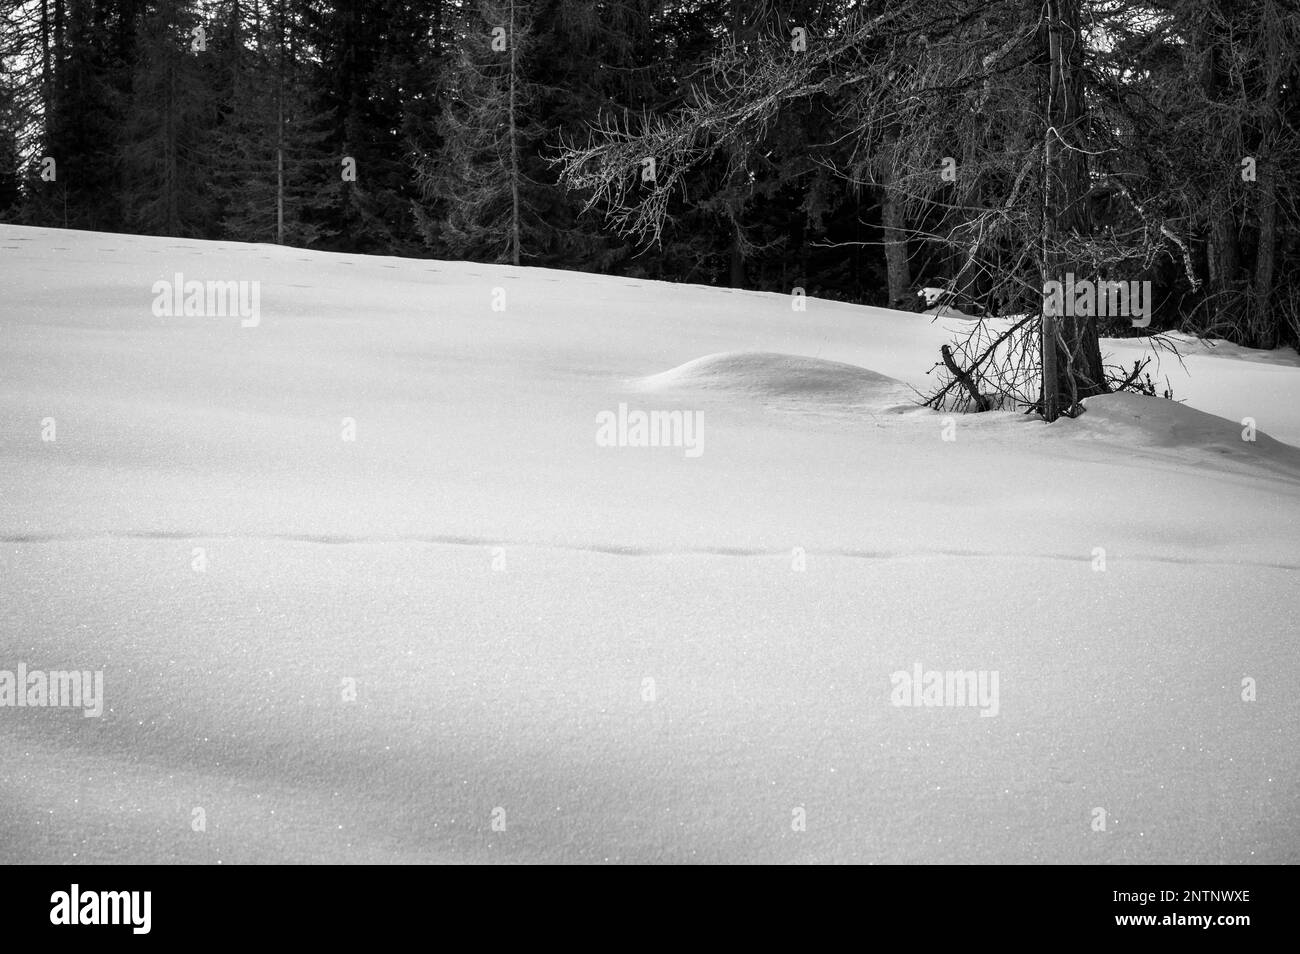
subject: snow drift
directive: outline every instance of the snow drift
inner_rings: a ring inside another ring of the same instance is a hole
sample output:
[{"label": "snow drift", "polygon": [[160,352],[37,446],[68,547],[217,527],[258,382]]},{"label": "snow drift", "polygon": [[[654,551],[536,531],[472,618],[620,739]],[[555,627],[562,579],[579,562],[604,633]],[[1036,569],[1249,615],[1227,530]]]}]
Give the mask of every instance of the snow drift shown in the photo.
[{"label": "snow drift", "polygon": [[698,392],[756,399],[770,403],[781,402],[821,405],[880,406],[902,405],[915,398],[915,393],[901,382],[870,370],[841,362],[786,354],[741,352],[708,355],[685,363],[675,368],[634,381],[632,389],[649,393],[688,394]]}]

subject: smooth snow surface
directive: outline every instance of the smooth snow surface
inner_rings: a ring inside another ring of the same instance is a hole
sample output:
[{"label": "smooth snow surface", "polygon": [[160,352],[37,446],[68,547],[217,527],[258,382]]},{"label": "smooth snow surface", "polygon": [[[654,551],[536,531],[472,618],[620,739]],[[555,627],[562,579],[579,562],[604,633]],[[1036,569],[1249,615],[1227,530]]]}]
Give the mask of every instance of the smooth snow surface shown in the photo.
[{"label": "smooth snow surface", "polygon": [[[101,719],[63,708],[0,708],[0,859],[13,862],[455,862],[459,861],[1300,862],[1300,450],[1300,368],[1296,356],[1182,341],[1186,370],[1166,356],[1159,367],[1186,405],[1119,394],[1090,400],[1086,415],[1049,426],[1012,412],[950,417],[907,404],[914,390],[929,391],[939,346],[970,323],[814,300],[798,313],[788,297],[533,269],[315,253],[293,249],[0,226],[0,668],[104,670],[106,703]],[[154,281],[260,281],[261,323],[245,328],[237,317],[154,317]],[[893,705],[893,676],[922,669],[998,673],[998,708]],[[620,412],[697,414],[704,453],[692,459],[675,446],[598,446],[597,418]],[[1145,342],[1104,341],[1114,363],[1131,366]]]}]

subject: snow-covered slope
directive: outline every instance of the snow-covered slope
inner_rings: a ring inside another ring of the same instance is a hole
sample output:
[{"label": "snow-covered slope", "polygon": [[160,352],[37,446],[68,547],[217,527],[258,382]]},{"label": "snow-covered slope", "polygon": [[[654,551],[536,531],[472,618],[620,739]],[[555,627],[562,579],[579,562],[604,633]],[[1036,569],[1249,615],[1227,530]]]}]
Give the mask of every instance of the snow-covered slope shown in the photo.
[{"label": "snow-covered slope", "polygon": [[[1185,406],[1123,395],[1092,399],[1085,417],[1048,426],[1012,413],[950,418],[905,404],[912,387],[927,390],[939,345],[969,322],[810,300],[802,313],[780,296],[547,271],[0,226],[0,668],[104,670],[105,714],[0,707],[0,858],[11,861],[828,861],[1223,862],[1300,860],[1300,450],[1300,372],[1295,357],[1185,342],[1186,368],[1163,364]],[[155,317],[153,284],[184,279],[260,282],[260,317]],[[896,675],[922,670],[998,673],[997,708],[897,705]],[[698,424],[699,456],[675,446],[601,446],[600,418],[658,413]],[[1142,341],[1104,343],[1129,365]]]}]

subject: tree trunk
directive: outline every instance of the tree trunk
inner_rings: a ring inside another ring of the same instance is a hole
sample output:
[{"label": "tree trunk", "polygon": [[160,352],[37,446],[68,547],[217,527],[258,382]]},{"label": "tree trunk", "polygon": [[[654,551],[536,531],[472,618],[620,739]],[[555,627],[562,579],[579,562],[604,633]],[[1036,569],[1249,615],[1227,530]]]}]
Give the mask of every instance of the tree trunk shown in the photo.
[{"label": "tree trunk", "polygon": [[[745,260],[742,242],[741,225],[743,213],[743,202],[738,199],[729,203],[729,216],[732,229],[729,268],[729,288],[743,288],[745,284]],[[731,9],[731,37],[733,42],[739,44],[746,32],[743,12],[746,4],[740,0],[732,0]],[[729,166],[734,168],[737,148],[732,145]]]},{"label": "tree trunk", "polygon": [[510,46],[508,131],[510,148],[511,220],[510,256],[511,264],[518,266],[520,262],[519,179],[519,149],[516,125],[516,71],[517,67],[514,4],[511,0],[510,9],[510,29],[509,42]]},{"label": "tree trunk", "polygon": [[733,240],[731,246],[729,276],[729,288],[744,288],[746,275],[744,256],[737,236],[733,236]]},{"label": "tree trunk", "polygon": [[909,300],[912,282],[908,249],[907,226],[902,209],[902,201],[897,184],[898,179],[896,151],[897,131],[890,127],[885,133],[886,155],[880,201],[882,238],[885,259],[888,291],[888,308],[902,308],[912,304]]},{"label": "tree trunk", "polygon": [[44,120],[48,127],[49,120],[53,113],[53,77],[51,65],[51,31],[50,16],[48,6],[50,0],[41,0],[40,13],[41,55],[42,68],[41,75],[41,100],[43,109]]},{"label": "tree trunk", "polygon": [[1211,291],[1218,292],[1226,290],[1236,279],[1239,266],[1239,257],[1236,236],[1236,224],[1230,211],[1214,214],[1210,227],[1207,245],[1207,269]]},{"label": "tree trunk", "polygon": [[[1082,152],[1084,121],[1083,86],[1084,49],[1080,25],[1080,0],[1046,0],[1044,39],[1049,62],[1044,151],[1042,272],[1045,286],[1050,279],[1065,283],[1070,272],[1079,278],[1096,278],[1082,273],[1087,264],[1070,252],[1073,243],[1089,234],[1090,224],[1085,202],[1088,184],[1086,163]],[[1095,316],[1044,315],[1042,319],[1042,378],[1041,411],[1049,423],[1062,414],[1076,414],[1078,400],[1107,391]]]},{"label": "tree trunk", "polygon": [[[1208,291],[1212,294],[1225,292],[1238,278],[1239,256],[1237,238],[1238,226],[1233,214],[1229,187],[1225,185],[1219,191],[1217,198],[1211,205],[1211,219],[1207,231],[1206,268],[1208,279]],[[1207,103],[1217,101],[1220,82],[1219,54],[1212,38],[1206,32],[1199,36],[1201,65],[1200,74],[1201,91]]]},{"label": "tree trunk", "polygon": [[1277,344],[1278,328],[1271,305],[1276,257],[1277,235],[1276,162],[1273,155],[1279,104],[1280,65],[1281,54],[1279,38],[1280,26],[1266,22],[1262,25],[1267,34],[1267,86],[1260,155],[1258,159],[1258,209],[1259,231],[1253,292],[1253,305],[1255,312],[1253,345],[1271,348]]},{"label": "tree trunk", "polygon": [[906,226],[901,210],[896,189],[892,178],[885,185],[882,191],[881,209],[884,250],[886,260],[889,306],[896,308],[907,305],[912,281],[910,273]]},{"label": "tree trunk", "polygon": [[1253,346],[1271,348],[1277,345],[1278,329],[1272,306],[1277,240],[1277,207],[1274,169],[1270,163],[1259,166],[1259,234],[1253,292],[1253,306],[1255,313]]},{"label": "tree trunk", "polygon": [[278,38],[277,97],[277,149],[276,218],[276,244],[284,245],[284,122],[283,105],[284,77],[286,68],[284,2],[281,0],[277,25]]},{"label": "tree trunk", "polygon": [[281,102],[278,107],[277,130],[277,174],[276,197],[276,244],[284,245],[284,181],[283,142],[283,107]]}]

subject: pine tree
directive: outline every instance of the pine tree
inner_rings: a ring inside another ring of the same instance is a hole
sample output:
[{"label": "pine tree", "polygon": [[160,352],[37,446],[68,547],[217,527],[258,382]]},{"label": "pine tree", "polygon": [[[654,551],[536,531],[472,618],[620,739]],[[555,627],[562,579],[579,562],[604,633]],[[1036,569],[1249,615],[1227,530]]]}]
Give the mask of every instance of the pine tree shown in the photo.
[{"label": "pine tree", "polygon": [[206,160],[211,138],[206,116],[212,106],[202,66],[208,54],[208,35],[193,0],[159,0],[156,8],[145,16],[139,27],[136,57],[119,155],[124,222],[131,228],[141,233],[182,236],[212,236],[212,198],[207,186]]},{"label": "pine tree", "polygon": [[27,42],[30,35],[21,22],[21,8],[15,0],[4,0],[0,5],[0,23],[5,27],[0,36],[0,217],[9,217],[16,213],[20,195],[20,139],[23,127],[30,124],[30,117],[24,108],[23,76],[18,67],[18,56],[31,56],[32,45]]},{"label": "pine tree", "polygon": [[444,80],[445,105],[437,128],[443,144],[437,153],[418,162],[417,176],[423,198],[440,197],[449,212],[435,234],[426,236],[455,255],[518,264],[545,231],[531,197],[539,186],[523,169],[526,157],[542,136],[542,127],[529,116],[537,92],[527,77],[531,35],[531,19],[529,7],[518,0],[485,0],[474,14],[467,16],[460,31],[461,55]]},{"label": "pine tree", "polygon": [[[422,114],[425,92],[437,79],[422,75],[420,68],[430,60],[427,45],[443,3],[412,4],[405,0],[294,0],[314,59],[312,110],[330,116],[330,133],[325,143],[334,160],[333,182],[324,196],[329,203],[320,220],[324,232],[335,237],[326,244],[336,248],[390,254],[416,250],[416,231],[410,204],[417,194],[408,159],[414,117]],[[356,181],[344,181],[339,173],[344,156],[355,162]]]},{"label": "pine tree", "polygon": [[335,168],[326,146],[329,115],[310,112],[306,72],[299,62],[300,48],[288,0],[232,0],[222,12],[216,35],[226,101],[218,118],[213,159],[213,176],[221,209],[221,234],[233,239],[305,246],[320,240],[331,174]]},{"label": "pine tree", "polygon": [[121,182],[118,173],[119,147],[123,134],[123,110],[129,87],[139,15],[134,4],[113,4],[98,0],[47,0],[39,6],[41,40],[39,54],[28,60],[40,76],[40,136],[32,158],[49,157],[55,161],[57,178],[51,182],[38,178],[36,162],[31,163],[25,185],[24,219],[36,224],[107,230],[122,226]]}]

